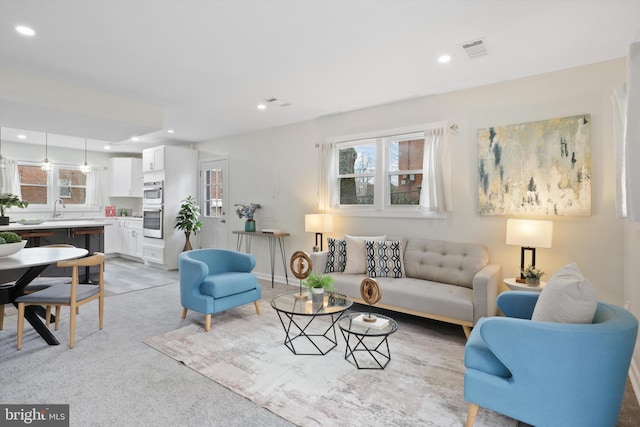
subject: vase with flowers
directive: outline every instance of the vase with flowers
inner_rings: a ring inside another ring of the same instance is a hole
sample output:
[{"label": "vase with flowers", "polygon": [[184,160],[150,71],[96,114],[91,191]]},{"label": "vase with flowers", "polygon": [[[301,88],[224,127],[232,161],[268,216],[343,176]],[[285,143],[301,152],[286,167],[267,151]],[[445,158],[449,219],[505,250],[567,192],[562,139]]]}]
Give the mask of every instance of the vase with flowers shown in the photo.
[{"label": "vase with flowers", "polygon": [[233,205],[237,207],[236,212],[239,218],[246,218],[245,225],[245,232],[256,232],[255,215],[256,210],[261,208],[261,205],[256,203],[251,203],[247,205],[241,204]]},{"label": "vase with flowers", "polygon": [[531,286],[536,286],[540,285],[540,278],[544,275],[544,271],[532,265],[529,265],[521,271],[525,279],[527,284]]}]

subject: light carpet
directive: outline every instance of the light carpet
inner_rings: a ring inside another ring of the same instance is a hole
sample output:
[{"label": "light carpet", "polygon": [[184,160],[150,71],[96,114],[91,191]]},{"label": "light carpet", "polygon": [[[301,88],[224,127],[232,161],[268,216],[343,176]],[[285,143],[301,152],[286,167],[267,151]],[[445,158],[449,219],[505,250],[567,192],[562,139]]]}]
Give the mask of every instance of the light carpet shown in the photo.
[{"label": "light carpet", "polygon": [[[200,324],[194,324],[148,339],[145,343],[205,376],[295,424],[303,426],[462,426],[466,420],[467,406],[463,398],[463,367],[464,336],[447,327],[441,329],[432,325],[439,323],[400,315],[398,331],[389,338],[392,359],[385,370],[359,370],[344,358],[345,342],[338,329],[338,347],[324,356],[297,356],[284,346],[284,331],[275,310],[263,299],[261,316],[256,314],[253,304],[213,316],[211,332],[206,333]],[[518,422],[489,411],[480,410],[475,426],[515,426]],[[324,317],[315,321],[328,322]]]}]

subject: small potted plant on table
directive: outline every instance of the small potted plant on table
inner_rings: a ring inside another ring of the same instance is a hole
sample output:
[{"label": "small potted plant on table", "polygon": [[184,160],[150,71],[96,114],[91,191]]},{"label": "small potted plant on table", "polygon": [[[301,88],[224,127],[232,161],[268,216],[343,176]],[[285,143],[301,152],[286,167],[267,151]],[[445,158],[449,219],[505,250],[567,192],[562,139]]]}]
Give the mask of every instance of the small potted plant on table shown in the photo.
[{"label": "small potted plant on table", "polygon": [[239,204],[233,205],[237,207],[236,212],[239,218],[246,218],[245,225],[245,232],[256,232],[256,225],[254,217],[256,210],[261,208],[261,204],[251,203],[249,205]]},{"label": "small potted plant on table", "polygon": [[333,277],[326,275],[318,274],[311,272],[306,280],[302,281],[302,285],[308,287],[311,294],[313,303],[324,302],[324,290],[333,290]]},{"label": "small potted plant on table", "polygon": [[175,228],[185,232],[186,242],[183,251],[187,251],[192,249],[190,242],[190,235],[192,232],[195,236],[200,231],[202,224],[200,220],[200,211],[195,199],[190,195],[185,199],[183,200],[180,210],[176,219],[176,223]]},{"label": "small potted plant on table", "polygon": [[5,215],[5,209],[13,207],[24,208],[28,207],[28,202],[22,200],[16,195],[8,193],[0,194],[0,225],[9,225],[9,217]]},{"label": "small potted plant on table", "polygon": [[544,271],[531,265],[530,265],[523,269],[522,273],[526,281],[529,286],[536,286],[540,285],[540,278],[544,275]]}]

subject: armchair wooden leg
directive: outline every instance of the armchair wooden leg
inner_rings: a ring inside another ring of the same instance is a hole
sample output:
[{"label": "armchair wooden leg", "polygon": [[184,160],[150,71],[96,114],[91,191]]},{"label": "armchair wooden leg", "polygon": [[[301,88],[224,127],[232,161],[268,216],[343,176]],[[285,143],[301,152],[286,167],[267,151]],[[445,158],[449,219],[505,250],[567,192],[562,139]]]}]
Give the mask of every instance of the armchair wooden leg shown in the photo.
[{"label": "armchair wooden leg", "polygon": [[102,294],[99,298],[99,329],[102,330],[103,328],[104,308],[104,294]]},{"label": "armchair wooden leg", "polygon": [[4,304],[0,304],[0,330],[3,330],[4,312]]},{"label": "armchair wooden leg", "polygon": [[183,308],[182,317],[182,319],[185,319],[187,315],[188,310],[186,309],[188,308]]},{"label": "armchair wooden leg", "polygon": [[469,405],[467,419],[465,427],[472,427],[474,423],[476,417],[479,410],[479,406],[475,404],[471,403]]},{"label": "armchair wooden leg", "polygon": [[261,314],[260,309],[259,303],[256,299],[256,301],[254,301],[254,303],[256,310],[257,314]]},{"label": "armchair wooden leg", "polygon": [[17,350],[21,350],[23,334],[24,318],[25,304],[23,303],[19,303],[18,306],[17,332]]},{"label": "armchair wooden leg", "polygon": [[207,314],[205,318],[205,331],[208,332],[210,331],[211,323],[211,314]]},{"label": "armchair wooden leg", "polygon": [[51,317],[51,313],[52,307],[51,305],[47,305],[46,307],[45,316],[45,325],[47,328],[48,329],[50,325]]}]

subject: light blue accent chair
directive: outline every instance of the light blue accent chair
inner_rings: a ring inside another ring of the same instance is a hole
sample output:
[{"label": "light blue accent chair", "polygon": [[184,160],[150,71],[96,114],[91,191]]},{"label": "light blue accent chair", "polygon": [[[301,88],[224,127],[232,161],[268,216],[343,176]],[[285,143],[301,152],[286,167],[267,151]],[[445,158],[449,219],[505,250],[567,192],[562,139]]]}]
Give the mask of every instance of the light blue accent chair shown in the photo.
[{"label": "light blue accent chair", "polygon": [[616,426],[618,419],[632,355],[638,332],[638,321],[632,314],[620,307],[599,302],[592,324],[570,324],[530,321],[539,293],[525,291],[510,291],[501,294],[497,300],[498,306],[506,317],[481,318],[474,327],[465,348],[464,362],[467,369],[464,376],[464,399],[470,404],[466,426],[472,427],[480,406],[537,427],[555,426],[562,427],[599,427]]},{"label": "light blue accent chair", "polygon": [[205,330],[209,333],[211,324],[211,315],[236,307],[253,302],[256,308],[257,313],[260,314],[259,300],[262,294],[261,288],[255,275],[251,274],[256,262],[254,256],[244,253],[222,249],[198,249],[180,253],[178,258],[179,264],[180,296],[183,313],[182,318],[186,319],[186,313],[190,310],[205,314]]}]

